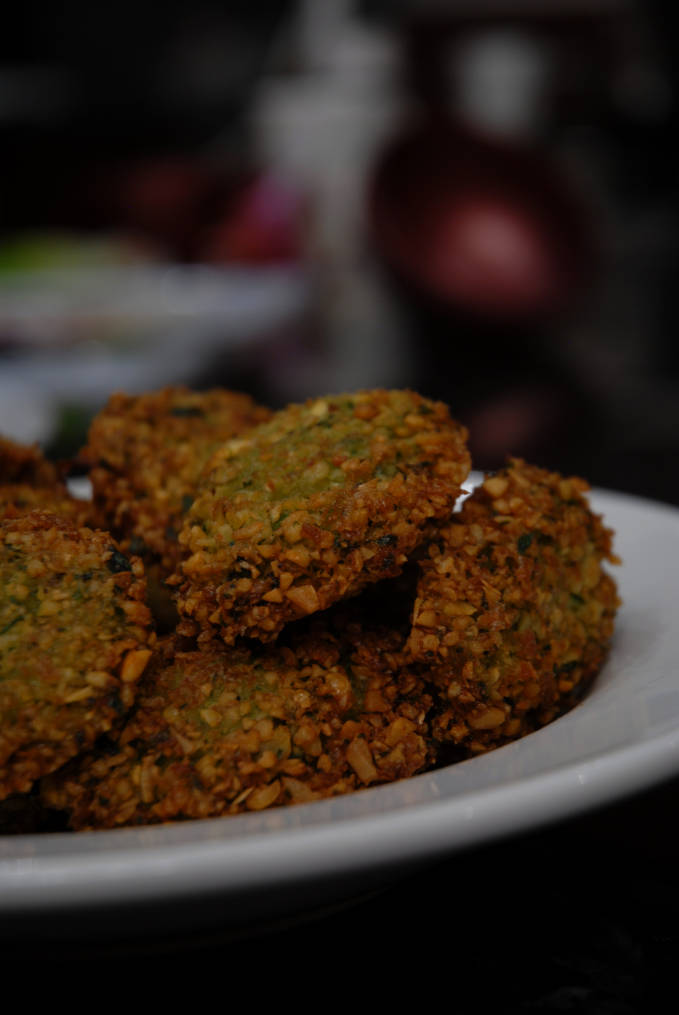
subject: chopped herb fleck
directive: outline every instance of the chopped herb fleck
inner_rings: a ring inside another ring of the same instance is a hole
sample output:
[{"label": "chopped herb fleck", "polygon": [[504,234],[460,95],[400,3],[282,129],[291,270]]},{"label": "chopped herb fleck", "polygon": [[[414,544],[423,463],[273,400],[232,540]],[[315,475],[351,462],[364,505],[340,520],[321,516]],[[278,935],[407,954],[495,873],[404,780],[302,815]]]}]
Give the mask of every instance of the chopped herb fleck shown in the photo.
[{"label": "chopped herb fleck", "polygon": [[119,551],[115,547],[111,547],[111,556],[107,562],[108,569],[113,573],[118,573],[131,570],[131,566],[129,560]]},{"label": "chopped herb fleck", "polygon": [[130,540],[129,547],[130,553],[134,555],[143,555],[147,549],[146,545],[142,539],[138,535],[133,535]]},{"label": "chopped herb fleck", "polygon": [[202,418],[204,414],[203,410],[196,406],[176,406],[170,409],[170,414],[175,417],[187,417]]},{"label": "chopped herb fleck", "polygon": [[0,630],[0,635],[7,633],[15,624],[24,619],[24,616],[18,616],[13,619]]},{"label": "chopped herb fleck", "polygon": [[532,543],[533,537],[531,533],[524,533],[519,536],[517,543],[517,548],[520,554],[524,554],[528,550]]},{"label": "chopped herb fleck", "polygon": [[397,537],[392,534],[388,534],[377,538],[376,543],[380,546],[394,546],[397,542]]},{"label": "chopped herb fleck", "polygon": [[578,660],[572,660],[563,663],[559,665],[554,665],[554,672],[557,674],[570,673],[576,668],[578,664]]}]

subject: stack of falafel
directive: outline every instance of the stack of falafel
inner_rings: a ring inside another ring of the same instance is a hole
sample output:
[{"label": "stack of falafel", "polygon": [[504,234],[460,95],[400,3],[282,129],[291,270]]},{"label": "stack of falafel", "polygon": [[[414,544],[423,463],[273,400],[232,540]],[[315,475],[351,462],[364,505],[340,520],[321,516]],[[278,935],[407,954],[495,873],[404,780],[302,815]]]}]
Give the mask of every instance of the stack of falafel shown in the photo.
[{"label": "stack of falafel", "polygon": [[614,561],[612,534],[587,504],[587,484],[513,459],[462,498],[471,465],[466,432],[445,406],[410,391],[373,390],[318,398],[273,413],[239,393],[178,387],[138,396],[114,395],[95,419],[78,461],[88,467],[93,500],[77,502],[39,451],[0,441],[0,798],[32,793],[43,808],[64,814],[72,829],[96,829],[218,816],[325,798],[392,781],[499,746],[550,722],[580,699],[605,660],[618,602],[615,583],[601,565]]}]

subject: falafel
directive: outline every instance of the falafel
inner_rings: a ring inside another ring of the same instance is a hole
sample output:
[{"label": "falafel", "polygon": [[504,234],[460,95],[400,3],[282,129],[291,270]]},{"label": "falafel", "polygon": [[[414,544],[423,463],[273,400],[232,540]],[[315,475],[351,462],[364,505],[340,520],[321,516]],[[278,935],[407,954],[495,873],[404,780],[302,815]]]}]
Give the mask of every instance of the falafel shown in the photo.
[{"label": "falafel", "polygon": [[409,391],[374,390],[319,398],[283,409],[259,427],[226,443],[211,459],[179,536],[187,554],[172,581],[177,587],[176,603],[183,620],[179,630],[206,643],[216,636],[231,645],[240,635],[271,642],[288,622],[324,610],[337,601],[357,594],[368,584],[400,574],[410,554],[450,515],[470,467],[466,429],[452,419],[446,406]]},{"label": "falafel", "polygon": [[79,527],[67,520],[40,510],[0,520],[0,798],[29,790],[36,779],[52,771],[94,743],[95,738],[121,720],[134,701],[135,686],[151,654],[153,640],[141,561],[126,559],[107,533]]},{"label": "falafel", "polygon": [[578,701],[604,662],[619,601],[614,580],[602,567],[603,561],[618,562],[612,550],[612,534],[590,508],[585,495],[589,485],[579,477],[568,478],[510,458],[507,467],[490,476],[472,493],[449,525],[442,528],[423,559],[407,652],[410,661],[426,669],[436,690],[434,734],[440,743],[452,745],[458,757],[466,757],[516,738],[551,721]]}]

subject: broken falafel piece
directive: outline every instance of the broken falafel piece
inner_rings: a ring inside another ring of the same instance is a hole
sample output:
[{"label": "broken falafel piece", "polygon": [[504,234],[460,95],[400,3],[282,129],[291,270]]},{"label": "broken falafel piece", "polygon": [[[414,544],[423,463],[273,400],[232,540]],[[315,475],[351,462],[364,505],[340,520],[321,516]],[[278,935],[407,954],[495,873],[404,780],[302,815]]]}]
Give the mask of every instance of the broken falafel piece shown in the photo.
[{"label": "broken falafel piece", "polygon": [[586,498],[587,483],[510,459],[507,467],[489,477],[472,493],[449,525],[442,528],[423,559],[407,652],[411,661],[426,669],[437,692],[433,730],[438,741],[456,748],[455,757],[467,757],[519,737],[551,721],[578,701],[604,662],[619,602],[614,580],[602,567],[603,561],[618,562],[612,550],[612,534],[590,508]]}]

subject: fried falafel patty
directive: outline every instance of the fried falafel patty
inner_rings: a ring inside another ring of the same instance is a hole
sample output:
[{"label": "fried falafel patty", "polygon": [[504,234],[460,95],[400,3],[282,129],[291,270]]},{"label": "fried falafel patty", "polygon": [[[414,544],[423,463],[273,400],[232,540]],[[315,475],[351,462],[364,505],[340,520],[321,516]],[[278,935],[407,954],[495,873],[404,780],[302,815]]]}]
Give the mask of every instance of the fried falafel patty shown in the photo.
[{"label": "fried falafel patty", "polygon": [[106,533],[82,528],[46,512],[38,511],[0,521],[0,799],[17,792],[27,792],[37,778],[54,770],[94,742],[97,735],[109,729],[133,704],[136,683],[151,653],[150,615],[144,601],[145,585],[141,561],[127,561]]},{"label": "fried falafel patty", "polygon": [[440,521],[449,517],[470,467],[465,428],[452,420],[447,407],[409,391],[373,390],[316,399],[278,411],[269,422],[226,444],[213,456],[179,538],[189,553],[173,581],[178,585],[177,606],[184,619],[181,631],[199,633],[202,644],[217,634],[229,645],[240,635],[272,641],[287,622],[326,608],[336,601],[356,594],[368,584],[400,573],[410,553],[429,536]]},{"label": "fried falafel patty", "polygon": [[70,495],[66,486],[62,484],[52,487],[36,487],[26,484],[0,484],[0,517],[9,516],[17,516],[37,510],[45,511],[70,520],[78,526],[88,525],[91,520],[91,512],[89,502],[76,499]]},{"label": "fried falafel patty", "polygon": [[179,550],[177,538],[183,515],[193,498],[197,479],[205,463],[222,443],[269,418],[271,411],[258,405],[247,395],[220,389],[196,392],[182,385],[138,395],[114,394],[91,423],[87,444],[80,454],[82,461],[91,463],[90,477],[99,526],[113,532],[124,551],[141,556],[147,566],[153,564],[161,578],[175,568]]},{"label": "fried falafel patty", "polygon": [[37,444],[29,445],[24,445],[6,437],[0,436],[0,484],[4,485],[13,484],[25,484],[35,487],[53,487],[60,481],[55,465],[46,459]]},{"label": "fried falafel patty", "polygon": [[409,776],[423,769],[432,759],[424,720],[431,701],[423,691],[424,680],[401,670],[401,639],[383,631],[364,632],[354,624],[350,641],[339,639],[327,629],[313,629],[283,645],[179,651],[172,637],[163,642],[144,676],[138,701],[120,736],[106,750],[78,759],[41,783],[43,799],[47,807],[68,812],[71,827],[80,830],[213,817],[320,799]]},{"label": "fried falafel patty", "polygon": [[45,459],[37,445],[25,446],[0,436],[0,516],[17,516],[33,510],[44,510],[70,519],[77,525],[89,525],[91,513],[89,502],[79,500],[71,496],[66,485],[62,481],[54,464]]},{"label": "fried falafel patty", "polygon": [[585,497],[588,484],[579,478],[566,478],[511,458],[506,468],[488,478],[465,502],[452,523],[441,530],[423,561],[407,651],[411,659],[427,667],[438,693],[433,730],[440,742],[456,745],[462,758],[520,736],[552,720],[575,703],[601,667],[613,629],[618,600],[615,582],[602,568],[602,561],[618,562],[612,551],[612,534],[592,512]]}]

